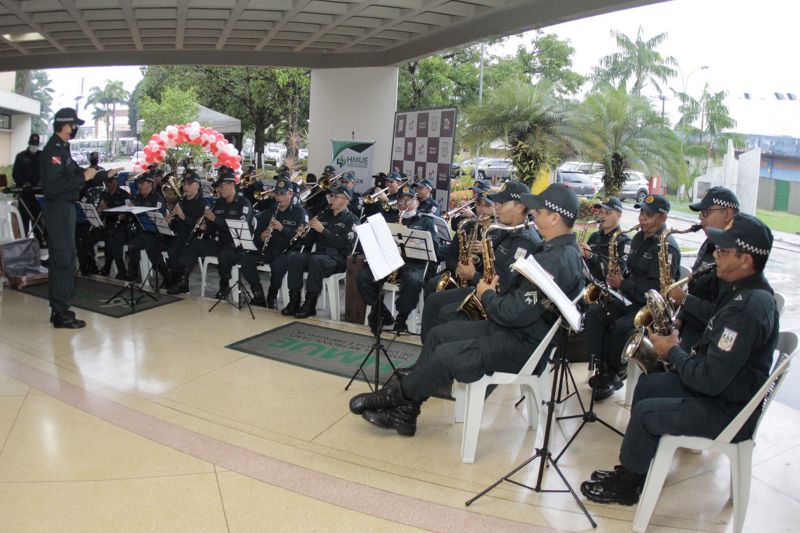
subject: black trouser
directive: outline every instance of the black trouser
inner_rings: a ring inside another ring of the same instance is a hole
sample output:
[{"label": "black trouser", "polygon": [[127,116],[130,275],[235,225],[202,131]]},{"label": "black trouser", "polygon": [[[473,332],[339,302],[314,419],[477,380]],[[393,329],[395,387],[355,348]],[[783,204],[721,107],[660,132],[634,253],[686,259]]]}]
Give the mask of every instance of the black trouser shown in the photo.
[{"label": "black trouser", "polygon": [[[402,267],[398,276],[399,286],[399,292],[396,304],[398,314],[406,316],[416,308],[421,290],[424,284],[424,277],[425,265],[411,263]],[[382,283],[375,280],[369,268],[365,268],[357,274],[357,288],[366,305],[375,306]]]},{"label": "black trouser", "polygon": [[95,258],[94,248],[95,244],[101,241],[105,241],[107,245],[105,248],[105,262],[104,267],[109,265],[111,255],[109,251],[109,231],[104,227],[93,227],[87,223],[78,223],[76,229],[76,235],[78,259],[80,270],[82,274],[97,273],[97,266]]},{"label": "black trouser", "polygon": [[424,343],[422,351],[411,372],[402,381],[403,394],[410,400],[423,401],[440,389],[456,380],[463,383],[478,381],[484,375],[497,371],[515,373],[523,366],[535,349],[536,342],[523,340],[518,335],[487,320],[471,322],[467,328],[462,321],[451,322],[437,326],[430,331]]},{"label": "black trouser", "polygon": [[303,273],[308,272],[306,280],[306,293],[320,294],[322,290],[322,280],[336,273],[344,272],[346,267],[345,259],[341,256],[334,257],[326,254],[313,254],[305,252],[295,252],[288,255],[288,289],[293,290],[301,290],[303,286]]},{"label": "black trouser", "polygon": [[171,257],[171,263],[176,270],[185,270],[190,272],[197,261],[199,257],[214,256],[218,256],[220,249],[220,245],[219,241],[208,239],[199,239],[195,238],[182,248],[180,248],[176,245],[176,254],[174,258]]},{"label": "black trouser", "polygon": [[65,311],[70,308],[75,286],[75,277],[77,269],[77,258],[75,237],[76,225],[76,214],[74,202],[58,200],[48,200],[45,206],[45,213],[50,224],[48,250],[49,254],[48,271],[48,296],[51,308],[56,314]]},{"label": "black trouser", "polygon": [[470,320],[465,314],[458,312],[458,308],[468,294],[474,290],[471,286],[467,288],[459,288],[438,292],[434,292],[425,298],[421,326],[421,339],[424,344],[427,335],[435,326],[455,320]]},{"label": "black trouser", "polygon": [[283,279],[286,274],[289,267],[289,253],[284,254],[279,246],[270,247],[268,246],[265,254],[260,256],[260,260],[265,264],[270,265],[270,282],[269,289],[279,290],[282,284]]},{"label": "black trouser", "polygon": [[[656,373],[641,375],[635,390],[630,419],[622,444],[620,454],[621,465],[635,473],[642,474],[647,473],[651,461],[655,455],[661,435],[683,435],[715,438],[737,414],[740,408],[728,405],[718,400],[698,394],[682,384],[679,375],[674,373]],[[741,433],[749,434],[749,428]]]},{"label": "black trouser", "polygon": [[240,264],[240,277],[246,280],[253,289],[261,284],[257,268],[259,261],[259,257],[255,252],[251,252],[230,248],[221,249],[218,255],[219,271],[220,280],[230,280],[232,276],[232,270],[235,265]]},{"label": "black trouser", "polygon": [[160,266],[165,267],[166,265],[161,254],[164,248],[158,234],[138,231],[133,237],[128,244],[131,264],[134,272],[138,271],[141,250],[144,249],[150,261],[153,268]]},{"label": "black trouser", "polygon": [[106,244],[107,256],[109,252],[112,259],[116,266],[118,273],[126,273],[128,270],[123,251],[125,245],[129,239],[129,230],[123,219],[111,234]]}]

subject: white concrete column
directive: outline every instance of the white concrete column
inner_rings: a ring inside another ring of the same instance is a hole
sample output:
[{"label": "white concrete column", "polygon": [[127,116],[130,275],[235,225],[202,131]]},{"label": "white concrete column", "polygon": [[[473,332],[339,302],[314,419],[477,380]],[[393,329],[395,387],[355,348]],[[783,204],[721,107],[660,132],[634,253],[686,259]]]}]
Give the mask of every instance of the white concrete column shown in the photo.
[{"label": "white concrete column", "polygon": [[350,139],[375,141],[373,173],[390,169],[393,122],[397,101],[398,67],[388,67],[313,69],[311,73],[309,124],[309,148],[308,166],[309,172],[319,175],[325,166],[331,163],[331,139]]}]

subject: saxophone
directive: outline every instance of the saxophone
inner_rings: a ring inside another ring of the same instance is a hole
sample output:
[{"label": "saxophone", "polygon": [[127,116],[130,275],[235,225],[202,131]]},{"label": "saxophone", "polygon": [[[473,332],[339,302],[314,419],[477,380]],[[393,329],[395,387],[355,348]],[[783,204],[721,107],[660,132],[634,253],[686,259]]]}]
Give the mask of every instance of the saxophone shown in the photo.
[{"label": "saxophone", "polygon": [[[608,273],[620,273],[618,249],[618,239],[622,234],[640,230],[640,225],[638,224],[628,229],[624,230],[619,228],[613,233],[609,241],[608,254]],[[593,283],[588,283],[584,289],[583,294],[583,299],[586,304],[594,304],[599,302],[607,297],[607,291],[602,287]]]},{"label": "saxophone", "polygon": [[[482,233],[482,239],[483,279],[484,283],[490,283],[495,275],[494,263],[495,259],[493,245],[491,241],[488,237],[488,233],[492,226],[487,226]],[[477,288],[470,293],[466,297],[459,306],[458,311],[464,314],[472,320],[486,320],[488,317],[484,308],[477,295]]]},{"label": "saxophone", "polygon": [[578,244],[584,243],[588,232],[589,227],[596,224],[600,224],[600,220],[590,220],[585,223],[583,227],[577,235],[576,240]]},{"label": "saxophone", "polygon": [[[435,292],[439,292],[450,289],[462,287],[463,281],[460,283],[455,281],[455,275],[449,271],[444,271],[436,285]],[[456,234],[459,250],[458,259],[460,264],[465,255],[468,255],[468,251],[464,229],[465,224],[470,220],[466,219],[459,223]]]}]

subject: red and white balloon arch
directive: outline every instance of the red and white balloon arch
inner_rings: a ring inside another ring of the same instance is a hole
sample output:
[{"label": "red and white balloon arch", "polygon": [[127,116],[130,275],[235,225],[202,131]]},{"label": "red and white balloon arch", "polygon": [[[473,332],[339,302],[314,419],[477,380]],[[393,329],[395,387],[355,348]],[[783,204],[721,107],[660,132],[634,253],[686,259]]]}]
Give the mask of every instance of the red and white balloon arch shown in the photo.
[{"label": "red and white balloon arch", "polygon": [[208,153],[217,159],[213,166],[217,168],[223,165],[234,170],[238,175],[241,171],[241,157],[234,145],[228,142],[223,134],[211,128],[201,127],[197,121],[188,124],[168,126],[160,132],[153,134],[143,149],[144,155],[144,161],[135,163],[134,170],[140,172],[146,170],[149,164],[163,162],[166,156],[166,151],[184,144],[200,146]]}]

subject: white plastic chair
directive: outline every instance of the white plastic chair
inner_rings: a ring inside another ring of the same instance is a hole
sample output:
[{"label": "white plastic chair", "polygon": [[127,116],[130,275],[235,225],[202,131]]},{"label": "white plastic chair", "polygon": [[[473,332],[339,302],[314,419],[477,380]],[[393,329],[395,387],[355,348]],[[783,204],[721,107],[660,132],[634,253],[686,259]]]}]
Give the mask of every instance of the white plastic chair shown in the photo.
[{"label": "white plastic chair", "polygon": [[532,374],[545,353],[563,319],[559,318],[546,335],[517,374],[498,372],[485,376],[476,382],[463,384],[459,382],[454,383],[453,391],[455,398],[454,423],[465,423],[462,434],[461,457],[462,463],[474,463],[484,406],[486,390],[489,385],[519,385],[525,397],[530,426],[535,431],[538,425],[539,411],[538,406],[544,401],[549,389],[548,375],[540,376]]},{"label": "white plastic chair", "polygon": [[780,292],[774,291],[774,298],[776,303],[776,307],[780,317],[782,316],[785,304],[785,297]]},{"label": "white plastic chair", "polygon": [[[752,471],[752,458],[755,434],[766,410],[775,396],[784,376],[788,373],[789,365],[797,350],[798,338],[794,332],[780,332],[777,349],[779,353],[772,372],[764,384],[740,412],[719,435],[716,439],[688,436],[676,436],[666,435],[661,437],[656,454],[651,463],[633,522],[632,531],[639,533],[645,532],[653,513],[671,465],[674,455],[678,448],[687,448],[691,450],[712,450],[726,454],[730,460],[731,482],[731,494],[733,501],[734,523],[734,533],[742,532],[748,504]],[[762,410],[752,438],[736,443],[731,442],[741,428],[759,406]]]},{"label": "white plastic chair", "polygon": [[[421,325],[422,309],[424,305],[424,287],[420,292],[420,297],[416,307],[409,314],[407,318],[407,324],[411,333],[421,334]],[[390,299],[389,309],[392,315],[395,315],[395,299],[400,287],[396,284],[384,283],[384,289],[385,293],[384,300],[387,295]],[[364,325],[368,325],[368,319],[372,306],[367,305],[365,311],[365,316]]]},{"label": "white plastic chair", "polygon": [[[5,241],[15,240],[23,237],[24,228],[21,215],[17,208],[9,203],[3,202],[0,205],[0,233],[0,242]],[[14,221],[15,221],[20,235],[18,237],[14,230]]]},{"label": "white plastic chair", "polygon": [[341,321],[340,297],[339,282],[346,280],[346,273],[342,272],[343,273],[336,273],[328,277],[323,280],[323,290],[327,293],[331,315],[331,319],[337,321]]}]

